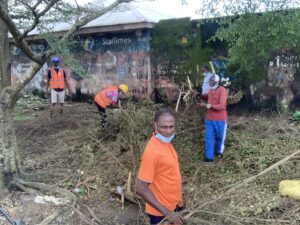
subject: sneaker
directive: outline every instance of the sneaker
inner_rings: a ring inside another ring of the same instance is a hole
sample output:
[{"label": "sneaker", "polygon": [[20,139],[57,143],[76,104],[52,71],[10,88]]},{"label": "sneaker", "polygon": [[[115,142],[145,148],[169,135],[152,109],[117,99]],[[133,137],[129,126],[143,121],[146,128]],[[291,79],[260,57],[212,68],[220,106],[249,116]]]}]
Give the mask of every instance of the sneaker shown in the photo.
[{"label": "sneaker", "polygon": [[204,161],[207,162],[213,162],[213,159],[206,159],[205,157]]}]

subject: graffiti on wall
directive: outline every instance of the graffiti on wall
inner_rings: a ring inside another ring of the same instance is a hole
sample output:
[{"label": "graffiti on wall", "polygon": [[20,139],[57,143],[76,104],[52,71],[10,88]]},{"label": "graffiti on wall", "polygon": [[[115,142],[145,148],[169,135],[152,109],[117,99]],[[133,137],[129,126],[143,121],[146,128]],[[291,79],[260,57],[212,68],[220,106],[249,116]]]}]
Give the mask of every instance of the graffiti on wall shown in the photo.
[{"label": "graffiti on wall", "polygon": [[21,49],[16,46],[17,45],[11,44],[9,49],[10,53],[12,56],[16,56],[20,55],[21,51]]},{"label": "graffiti on wall", "polygon": [[128,84],[132,93],[139,95],[147,95],[147,82],[148,76],[147,74],[149,66],[146,59],[147,59],[149,53],[145,52],[130,52],[132,53],[106,51],[106,52],[98,54],[90,52],[86,52],[83,54],[77,54],[78,59],[80,56],[80,61],[83,66],[86,73],[82,80],[78,81],[81,83],[81,93],[95,93],[101,89],[115,84],[124,83]]},{"label": "graffiti on wall", "polygon": [[[80,88],[82,93],[95,94],[101,89],[111,85],[122,83],[126,83],[132,92],[138,95],[146,95],[148,86],[148,75],[151,65],[147,60],[150,54],[150,45],[151,35],[150,30],[142,29],[142,30],[120,33],[92,34],[80,37],[80,45],[76,46],[73,51],[75,56],[84,68],[85,74],[78,79],[77,71],[73,71],[72,68],[65,68],[73,78],[72,83],[75,88]],[[29,69],[31,64],[22,51],[12,44],[10,47],[12,59],[12,76],[13,82],[21,78],[25,71]],[[43,83],[46,78],[47,70],[48,66],[46,64],[38,73],[30,84],[25,89],[43,89]],[[47,44],[41,41],[30,43],[30,47],[34,52],[39,53],[44,52],[47,48]]]},{"label": "graffiti on wall", "polygon": [[[27,73],[33,65],[33,63],[26,58],[24,57],[19,61],[13,61],[11,67],[11,79],[12,83],[14,83],[21,79],[23,75]],[[42,68],[41,68],[30,82],[25,86],[24,90],[27,91],[31,90],[36,89],[42,90],[46,84],[45,80],[48,68],[48,67],[45,63]]]},{"label": "graffiti on wall", "polygon": [[[29,47],[33,52],[38,54],[43,53],[46,51],[48,46],[46,42],[44,41],[36,41],[38,42],[34,42],[28,43]],[[9,47],[10,57],[14,60],[22,60],[22,56],[23,58],[25,55],[21,50],[20,48],[15,45],[16,44],[11,43]]]},{"label": "graffiti on wall", "polygon": [[300,55],[286,55],[282,54],[284,55],[279,55],[275,57],[274,61],[270,61],[269,66],[272,67],[274,66],[279,67],[289,67],[300,68]]},{"label": "graffiti on wall", "polygon": [[295,85],[299,86],[299,80],[296,75],[300,67],[300,55],[286,54],[278,55],[269,63],[268,73],[266,79],[259,82],[257,84],[251,85],[250,90],[253,102],[256,103],[260,103],[275,99],[277,104],[286,109],[290,106],[293,101],[300,96],[299,92],[295,91]]}]

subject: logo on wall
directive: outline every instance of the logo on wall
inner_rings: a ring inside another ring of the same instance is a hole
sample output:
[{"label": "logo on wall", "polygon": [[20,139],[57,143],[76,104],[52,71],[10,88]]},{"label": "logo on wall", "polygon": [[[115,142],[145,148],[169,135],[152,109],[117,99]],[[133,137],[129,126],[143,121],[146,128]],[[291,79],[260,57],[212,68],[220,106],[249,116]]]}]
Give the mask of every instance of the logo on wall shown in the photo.
[{"label": "logo on wall", "polygon": [[114,54],[109,50],[108,49],[104,55],[104,59],[105,63],[104,64],[106,71],[109,71],[115,68],[117,64],[117,58],[115,54]]},{"label": "logo on wall", "polygon": [[17,46],[12,44],[10,47],[10,51],[12,55],[16,56],[20,54],[21,50],[21,49],[17,47]]},{"label": "logo on wall", "polygon": [[269,67],[275,66],[276,67],[289,67],[300,68],[300,55],[282,55],[280,56],[276,56],[275,58],[275,62],[270,60]]},{"label": "logo on wall", "polygon": [[139,30],[135,32],[137,39],[138,42],[143,41],[147,41],[147,37],[143,35],[142,31]]},{"label": "logo on wall", "polygon": [[40,43],[41,44],[31,44],[30,47],[33,52],[38,53],[43,53],[45,50],[45,45]]},{"label": "logo on wall", "polygon": [[81,45],[85,51],[91,51],[94,45],[94,38],[90,36],[86,37],[81,38]]}]

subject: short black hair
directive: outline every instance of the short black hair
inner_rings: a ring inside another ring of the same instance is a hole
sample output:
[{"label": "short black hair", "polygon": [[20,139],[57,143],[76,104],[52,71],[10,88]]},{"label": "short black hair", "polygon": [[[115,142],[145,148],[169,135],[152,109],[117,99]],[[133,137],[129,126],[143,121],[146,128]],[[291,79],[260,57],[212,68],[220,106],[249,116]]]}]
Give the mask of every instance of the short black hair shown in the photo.
[{"label": "short black hair", "polygon": [[161,116],[168,115],[166,116],[171,116],[175,118],[175,114],[173,110],[168,108],[161,108],[163,109],[158,109],[160,110],[156,111],[154,119],[155,122],[158,122]]}]

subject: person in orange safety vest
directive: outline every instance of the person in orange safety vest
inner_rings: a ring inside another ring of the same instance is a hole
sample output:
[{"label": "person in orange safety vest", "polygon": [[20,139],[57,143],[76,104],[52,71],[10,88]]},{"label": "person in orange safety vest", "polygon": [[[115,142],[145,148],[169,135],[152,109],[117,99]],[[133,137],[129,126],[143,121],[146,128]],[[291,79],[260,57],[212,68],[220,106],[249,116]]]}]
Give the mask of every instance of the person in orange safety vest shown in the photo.
[{"label": "person in orange safety vest", "polygon": [[50,90],[51,100],[52,106],[50,112],[50,116],[52,117],[55,105],[59,102],[60,108],[60,114],[64,113],[63,112],[63,108],[65,95],[65,88],[67,87],[70,92],[71,92],[66,78],[66,74],[64,70],[63,69],[59,67],[60,62],[60,58],[56,56],[52,58],[53,67],[48,70],[46,93],[47,95],[49,88]]},{"label": "person in orange safety vest", "polygon": [[111,105],[117,105],[118,101],[126,94],[128,90],[128,86],[125,84],[121,84],[117,86],[111,86],[103,90],[99,91],[97,95],[95,96],[94,101],[95,105],[96,105],[100,115],[100,119],[101,127],[104,128],[108,126],[107,116],[106,112],[106,108],[110,106]]}]

